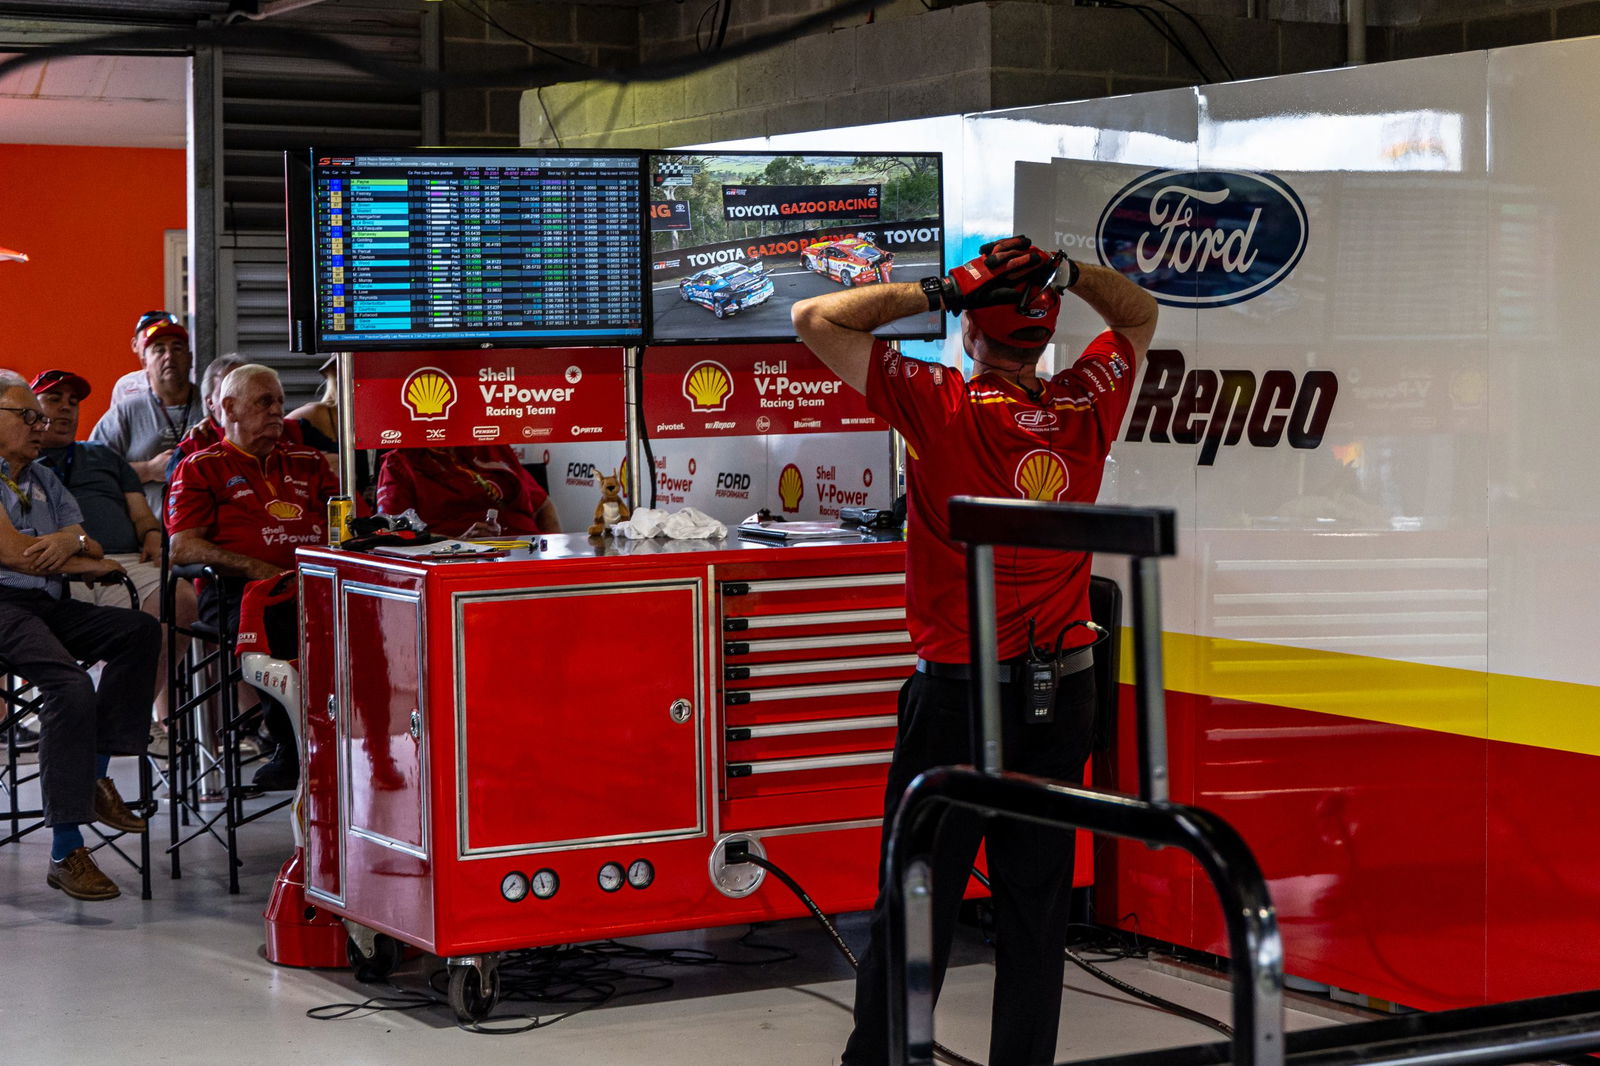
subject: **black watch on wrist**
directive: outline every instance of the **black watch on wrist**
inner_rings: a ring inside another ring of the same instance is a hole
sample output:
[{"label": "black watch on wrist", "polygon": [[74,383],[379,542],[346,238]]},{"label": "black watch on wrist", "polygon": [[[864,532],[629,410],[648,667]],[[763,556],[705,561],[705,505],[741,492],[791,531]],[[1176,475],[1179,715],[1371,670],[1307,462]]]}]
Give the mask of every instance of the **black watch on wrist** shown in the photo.
[{"label": "black watch on wrist", "polygon": [[920,279],[920,287],[927,298],[929,311],[938,311],[944,308],[944,298],[945,278],[941,276],[930,276]]}]

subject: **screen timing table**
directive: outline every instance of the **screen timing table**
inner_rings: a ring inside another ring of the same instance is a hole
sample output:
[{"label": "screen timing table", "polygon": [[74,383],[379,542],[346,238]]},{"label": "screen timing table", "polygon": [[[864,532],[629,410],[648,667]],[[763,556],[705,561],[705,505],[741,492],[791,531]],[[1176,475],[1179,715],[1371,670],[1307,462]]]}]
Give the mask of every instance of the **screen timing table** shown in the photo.
[{"label": "screen timing table", "polygon": [[642,338],[642,161],[638,155],[571,154],[562,156],[503,153],[468,157],[419,153],[317,158],[314,178],[319,347],[323,350],[451,341],[518,344]]}]

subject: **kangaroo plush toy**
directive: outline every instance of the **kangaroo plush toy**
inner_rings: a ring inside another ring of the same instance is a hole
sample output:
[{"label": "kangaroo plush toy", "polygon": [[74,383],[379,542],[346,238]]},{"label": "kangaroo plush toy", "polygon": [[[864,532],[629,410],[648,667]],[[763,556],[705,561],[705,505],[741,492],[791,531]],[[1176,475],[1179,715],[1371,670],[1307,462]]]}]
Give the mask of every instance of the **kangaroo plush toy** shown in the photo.
[{"label": "kangaroo plush toy", "polygon": [[590,536],[609,535],[609,530],[612,525],[629,519],[631,511],[621,497],[621,487],[617,470],[610,474],[600,476],[601,496],[594,513],[594,521],[587,531]]}]

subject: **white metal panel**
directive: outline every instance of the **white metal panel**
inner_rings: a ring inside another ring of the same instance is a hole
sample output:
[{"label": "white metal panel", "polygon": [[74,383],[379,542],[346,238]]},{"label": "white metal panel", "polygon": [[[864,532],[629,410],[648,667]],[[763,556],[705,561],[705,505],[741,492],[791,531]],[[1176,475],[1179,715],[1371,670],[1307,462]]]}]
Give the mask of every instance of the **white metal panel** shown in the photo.
[{"label": "white metal panel", "polygon": [[1600,301],[1595,296],[1600,257],[1593,175],[1600,171],[1600,146],[1592,133],[1600,121],[1595,71],[1600,65],[1600,39],[1592,38],[1501,50],[1489,54],[1490,183],[1496,207],[1486,230],[1484,267],[1489,276],[1492,352],[1486,385],[1491,611],[1489,666],[1494,673],[1600,685],[1600,658],[1594,651],[1600,619],[1600,500],[1594,468],[1600,449],[1600,421],[1594,410],[1600,390]]}]

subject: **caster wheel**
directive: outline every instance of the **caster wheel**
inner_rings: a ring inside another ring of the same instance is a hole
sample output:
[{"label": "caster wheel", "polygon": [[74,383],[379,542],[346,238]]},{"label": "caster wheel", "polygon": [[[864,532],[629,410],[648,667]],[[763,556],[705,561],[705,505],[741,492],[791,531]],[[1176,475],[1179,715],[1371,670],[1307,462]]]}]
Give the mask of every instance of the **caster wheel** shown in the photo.
[{"label": "caster wheel", "polygon": [[374,950],[370,957],[364,954],[354,937],[348,938],[346,947],[347,957],[355,973],[356,980],[362,983],[373,983],[385,981],[402,962],[404,949],[400,942],[384,934],[377,934],[374,941]]},{"label": "caster wheel", "polygon": [[487,988],[483,985],[478,968],[469,964],[451,968],[448,989],[449,1002],[459,1021],[464,1024],[476,1023],[487,1017],[497,1003],[499,992],[498,971],[492,969]]}]

